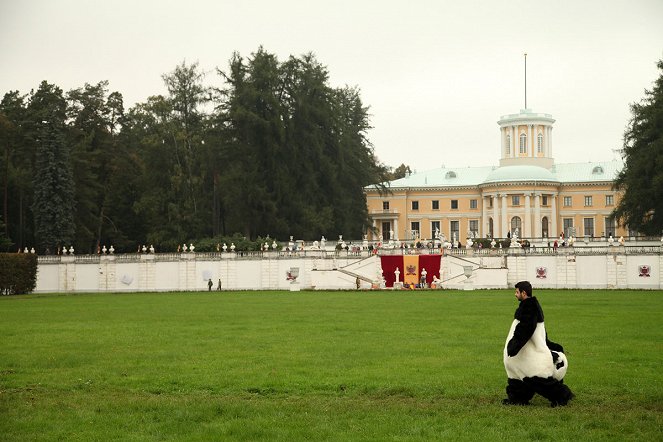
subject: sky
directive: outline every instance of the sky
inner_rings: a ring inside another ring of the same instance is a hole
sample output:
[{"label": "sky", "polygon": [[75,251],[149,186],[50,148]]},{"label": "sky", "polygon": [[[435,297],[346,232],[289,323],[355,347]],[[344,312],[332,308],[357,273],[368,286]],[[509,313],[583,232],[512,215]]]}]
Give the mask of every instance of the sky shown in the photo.
[{"label": "sky", "polygon": [[364,104],[368,106],[373,128],[367,133],[379,161],[394,168],[403,162],[417,172],[435,168],[498,165],[500,152],[499,117],[518,112],[525,107],[525,56],[527,52],[527,107],[535,112],[551,114],[556,121],[553,132],[553,156],[557,163],[618,160],[623,134],[631,114],[629,104],[641,101],[659,74],[656,62],[663,59],[663,0],[510,0],[506,1],[478,0],[414,0],[407,2],[367,0],[308,1],[302,0],[180,0],[0,0],[0,95],[15,89],[26,94],[45,79],[66,91],[108,79],[110,91],[120,91],[128,108],[152,95],[167,94],[161,75],[172,72],[177,64],[197,62],[206,73],[206,85],[222,86],[217,69],[225,70],[234,51],[247,58],[261,46],[281,60],[311,52],[328,68],[331,87],[357,86]]}]

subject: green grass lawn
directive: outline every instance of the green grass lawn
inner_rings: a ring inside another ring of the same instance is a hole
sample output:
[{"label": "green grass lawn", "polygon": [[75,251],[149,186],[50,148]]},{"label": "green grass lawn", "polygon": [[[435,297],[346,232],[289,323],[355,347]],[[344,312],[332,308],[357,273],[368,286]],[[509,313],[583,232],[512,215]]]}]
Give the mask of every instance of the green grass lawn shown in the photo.
[{"label": "green grass lawn", "polygon": [[578,397],[567,407],[553,408],[538,396],[529,407],[502,407],[506,377],[502,362],[502,349],[517,303],[511,291],[363,292],[249,292],[134,294],[36,295],[0,298],[0,441],[52,440],[81,441],[132,440],[334,440],[415,441],[422,440],[663,440],[663,292],[627,291],[542,291],[535,292],[544,308],[549,338],[564,345],[570,362],[566,382]]}]

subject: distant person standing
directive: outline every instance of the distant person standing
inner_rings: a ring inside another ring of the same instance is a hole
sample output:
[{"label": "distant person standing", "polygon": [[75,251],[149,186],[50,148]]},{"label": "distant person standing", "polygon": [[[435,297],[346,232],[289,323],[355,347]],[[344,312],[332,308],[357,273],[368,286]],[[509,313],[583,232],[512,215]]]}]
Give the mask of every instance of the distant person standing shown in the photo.
[{"label": "distant person standing", "polygon": [[217,287],[217,291],[221,291],[222,283],[220,278],[219,278]]},{"label": "distant person standing", "polygon": [[211,277],[208,281],[208,291],[211,291],[213,284],[212,279],[211,281]]}]

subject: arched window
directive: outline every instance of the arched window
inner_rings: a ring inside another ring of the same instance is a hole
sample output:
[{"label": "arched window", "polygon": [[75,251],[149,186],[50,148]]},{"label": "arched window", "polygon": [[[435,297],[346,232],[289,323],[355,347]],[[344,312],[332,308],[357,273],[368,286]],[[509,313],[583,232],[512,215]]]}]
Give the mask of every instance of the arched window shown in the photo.
[{"label": "arched window", "polygon": [[543,217],[541,221],[541,225],[542,237],[547,238],[549,237],[549,226],[548,219],[547,217]]},{"label": "arched window", "polygon": [[518,237],[522,237],[523,233],[522,230],[522,225],[521,218],[517,216],[516,216],[511,219],[511,235],[512,239],[513,237],[517,232]]},{"label": "arched window", "polygon": [[539,132],[537,139],[537,152],[539,153],[543,153],[543,135],[540,133]]},{"label": "arched window", "polygon": [[509,155],[510,153],[511,142],[511,138],[509,134],[507,134],[506,137],[506,154]]},{"label": "arched window", "polygon": [[520,136],[520,148],[519,152],[522,154],[528,153],[527,152],[527,135],[524,133],[523,132]]},{"label": "arched window", "polygon": [[597,174],[603,174],[604,172],[603,168],[600,166],[595,166],[592,170],[592,174],[596,175]]},{"label": "arched window", "polygon": [[452,179],[457,177],[456,173],[453,171],[448,171],[447,173],[446,171],[445,178],[448,179]]}]

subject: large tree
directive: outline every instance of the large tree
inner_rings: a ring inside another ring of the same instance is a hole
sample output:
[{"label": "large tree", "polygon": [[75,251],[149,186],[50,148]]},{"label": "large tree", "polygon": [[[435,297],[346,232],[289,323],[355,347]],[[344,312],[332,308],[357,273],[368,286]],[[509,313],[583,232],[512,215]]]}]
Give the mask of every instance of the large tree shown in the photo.
[{"label": "large tree", "polygon": [[644,99],[640,102],[631,105],[632,117],[625,132],[622,153],[624,160],[624,167],[615,182],[615,187],[624,193],[613,214],[631,229],[647,235],[659,235],[663,230],[663,59],[656,64],[662,73],[655,82],[652,90],[646,90]]},{"label": "large tree", "polygon": [[57,247],[70,245],[74,239],[75,227],[74,219],[75,203],[75,187],[71,161],[70,148],[66,143],[66,101],[60,88],[43,80],[36,92],[31,95],[28,107],[31,119],[37,127],[35,171],[34,169],[34,198],[32,208],[34,216],[36,241],[38,250],[43,251],[47,250],[55,251]]}]

